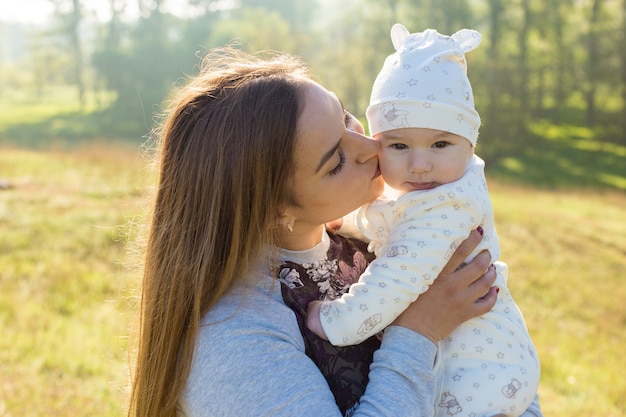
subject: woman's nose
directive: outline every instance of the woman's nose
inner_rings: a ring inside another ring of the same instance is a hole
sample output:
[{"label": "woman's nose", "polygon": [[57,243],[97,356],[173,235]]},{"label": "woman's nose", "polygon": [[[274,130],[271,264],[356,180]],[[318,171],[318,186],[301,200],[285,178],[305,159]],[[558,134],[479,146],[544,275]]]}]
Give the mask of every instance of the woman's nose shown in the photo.
[{"label": "woman's nose", "polygon": [[356,150],[357,158],[357,163],[365,163],[373,158],[377,158],[380,150],[380,143],[377,141],[361,134],[354,132],[354,145]]}]

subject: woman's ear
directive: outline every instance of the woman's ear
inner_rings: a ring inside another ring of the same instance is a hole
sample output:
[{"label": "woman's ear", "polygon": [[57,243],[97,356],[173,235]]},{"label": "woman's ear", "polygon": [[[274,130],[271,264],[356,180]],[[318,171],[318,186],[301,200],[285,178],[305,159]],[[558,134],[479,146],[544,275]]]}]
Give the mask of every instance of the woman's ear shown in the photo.
[{"label": "woman's ear", "polygon": [[279,215],[277,219],[277,227],[280,229],[286,230],[290,232],[294,230],[295,221],[295,217],[285,212],[285,213]]}]

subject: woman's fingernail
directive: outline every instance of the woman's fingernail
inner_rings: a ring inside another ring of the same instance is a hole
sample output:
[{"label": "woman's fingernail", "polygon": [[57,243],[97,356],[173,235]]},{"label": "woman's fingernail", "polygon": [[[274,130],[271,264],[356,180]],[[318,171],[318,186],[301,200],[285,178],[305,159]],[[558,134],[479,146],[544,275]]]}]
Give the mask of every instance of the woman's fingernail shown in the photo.
[{"label": "woman's fingernail", "polygon": [[482,227],[480,225],[477,229],[478,233],[482,236],[484,232]]},{"label": "woman's fingernail", "polygon": [[499,287],[496,287],[496,293],[499,293],[500,290]]}]

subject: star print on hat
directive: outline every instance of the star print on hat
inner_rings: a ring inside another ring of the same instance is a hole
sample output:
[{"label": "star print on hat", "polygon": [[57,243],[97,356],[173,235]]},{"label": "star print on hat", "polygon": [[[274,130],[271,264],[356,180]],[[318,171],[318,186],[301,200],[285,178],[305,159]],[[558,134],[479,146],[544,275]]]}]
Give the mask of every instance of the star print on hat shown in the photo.
[{"label": "star print on hat", "polygon": [[477,31],[466,29],[461,30],[450,36],[443,35],[432,29],[412,34],[401,24],[395,24],[391,30],[391,39],[396,52],[388,56],[374,83],[369,106],[366,112],[371,135],[395,129],[411,127],[436,129],[453,133],[466,138],[475,146],[480,124],[480,117],[475,109],[472,89],[467,76],[467,66],[464,53],[474,50],[481,42],[481,36]]}]

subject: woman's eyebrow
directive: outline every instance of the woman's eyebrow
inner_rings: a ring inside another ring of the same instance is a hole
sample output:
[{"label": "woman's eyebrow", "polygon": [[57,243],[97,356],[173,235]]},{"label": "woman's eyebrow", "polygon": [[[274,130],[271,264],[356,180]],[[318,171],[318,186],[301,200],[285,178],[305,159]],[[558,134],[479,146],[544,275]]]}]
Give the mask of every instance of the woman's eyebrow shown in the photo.
[{"label": "woman's eyebrow", "polygon": [[347,111],[347,110],[344,105],[341,99],[335,94],[335,96],[339,102],[339,103],[341,107],[344,112]]},{"label": "woman's eyebrow", "polygon": [[315,173],[319,172],[320,170],[326,163],[335,153],[340,145],[341,139],[332,148],[323,155],[318,166],[315,171]]}]

